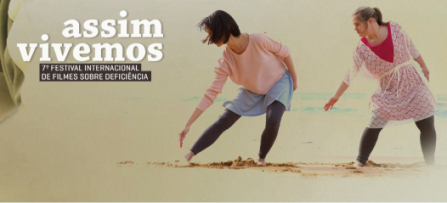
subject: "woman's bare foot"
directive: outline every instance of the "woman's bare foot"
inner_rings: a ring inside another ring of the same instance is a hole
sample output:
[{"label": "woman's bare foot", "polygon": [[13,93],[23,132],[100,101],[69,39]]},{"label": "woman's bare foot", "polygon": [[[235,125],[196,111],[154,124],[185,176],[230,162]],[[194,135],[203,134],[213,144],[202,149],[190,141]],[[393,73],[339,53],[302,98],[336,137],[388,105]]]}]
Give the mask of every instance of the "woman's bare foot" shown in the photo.
[{"label": "woman's bare foot", "polygon": [[192,158],[195,154],[194,153],[190,151],[189,153],[184,156],[187,162],[189,163]]},{"label": "woman's bare foot", "polygon": [[258,161],[257,165],[258,164],[259,165],[266,166],[266,164],[265,159],[263,159],[259,158]]},{"label": "woman's bare foot", "polygon": [[357,162],[352,165],[355,167],[362,167],[365,165],[362,163],[357,161]]}]

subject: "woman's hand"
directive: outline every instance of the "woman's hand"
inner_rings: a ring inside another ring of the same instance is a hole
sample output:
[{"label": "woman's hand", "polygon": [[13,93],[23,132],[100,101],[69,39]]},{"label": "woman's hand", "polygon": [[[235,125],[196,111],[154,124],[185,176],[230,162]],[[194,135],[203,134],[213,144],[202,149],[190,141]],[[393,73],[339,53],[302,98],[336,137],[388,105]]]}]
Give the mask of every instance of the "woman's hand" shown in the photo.
[{"label": "woman's hand", "polygon": [[283,59],[283,61],[286,65],[287,68],[289,72],[292,77],[293,83],[293,90],[294,92],[297,88],[298,87],[297,82],[297,76],[293,63],[291,56],[290,54],[288,57],[287,55],[287,57]]},{"label": "woman's hand", "polygon": [[293,81],[293,91],[295,91],[296,90],[298,86],[296,81]]},{"label": "woman's hand", "polygon": [[429,80],[429,73],[430,73],[427,67],[426,66],[422,68],[422,73],[423,71],[424,75],[427,79],[428,82]]},{"label": "woman's hand", "polygon": [[184,140],[186,135],[189,131],[190,130],[190,126],[186,126],[182,132],[180,133],[179,134],[180,149],[182,147],[183,141]]},{"label": "woman's hand", "polygon": [[349,87],[345,82],[341,82],[341,83],[337,91],[334,96],[330,98],[328,102],[326,103],[324,107],[325,111],[327,111],[333,107],[334,105],[339,99],[342,95],[347,89]]},{"label": "woman's hand", "polygon": [[415,59],[414,60],[418,62],[420,66],[421,67],[425,77],[426,77],[427,81],[429,81],[429,71],[421,55],[420,55]]},{"label": "woman's hand", "polygon": [[338,98],[334,96],[332,97],[331,97],[327,103],[326,103],[324,107],[325,111],[328,111],[329,109],[333,109],[332,108],[336,102],[337,102],[339,98]]},{"label": "woman's hand", "polygon": [[190,128],[190,127],[194,122],[203,112],[203,111],[197,108],[196,108],[194,112],[191,116],[186,125],[183,131],[180,133],[179,134],[180,148],[182,147],[183,141],[184,140],[187,133],[189,132]]}]

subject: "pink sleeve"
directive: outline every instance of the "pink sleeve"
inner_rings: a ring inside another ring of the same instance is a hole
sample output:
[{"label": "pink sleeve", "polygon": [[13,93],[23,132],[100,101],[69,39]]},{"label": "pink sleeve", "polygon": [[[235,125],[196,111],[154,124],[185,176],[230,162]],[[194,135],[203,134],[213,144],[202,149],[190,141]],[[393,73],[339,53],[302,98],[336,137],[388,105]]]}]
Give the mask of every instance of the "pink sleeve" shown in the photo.
[{"label": "pink sleeve", "polygon": [[224,70],[224,68],[228,68],[228,64],[226,61],[222,62],[220,61],[221,60],[220,58],[219,63],[219,67],[215,67],[214,69],[215,75],[215,79],[210,87],[206,91],[204,95],[197,108],[203,111],[205,111],[214,101],[219,93],[221,93],[224,85],[227,80],[228,76],[228,75]]},{"label": "pink sleeve", "polygon": [[283,59],[290,55],[289,49],[285,46],[280,43],[277,42],[262,34],[260,34],[261,42],[266,49],[282,59]]},{"label": "pink sleeve", "polygon": [[399,24],[398,25],[400,28],[401,33],[403,34],[406,46],[409,51],[410,55],[414,58],[412,59],[416,59],[420,54],[414,44],[410,37],[407,34],[402,28]]},{"label": "pink sleeve", "polygon": [[353,57],[353,63],[352,67],[348,70],[343,81],[349,86],[357,75],[363,63],[363,61],[359,54],[357,52],[357,48],[354,52]]}]

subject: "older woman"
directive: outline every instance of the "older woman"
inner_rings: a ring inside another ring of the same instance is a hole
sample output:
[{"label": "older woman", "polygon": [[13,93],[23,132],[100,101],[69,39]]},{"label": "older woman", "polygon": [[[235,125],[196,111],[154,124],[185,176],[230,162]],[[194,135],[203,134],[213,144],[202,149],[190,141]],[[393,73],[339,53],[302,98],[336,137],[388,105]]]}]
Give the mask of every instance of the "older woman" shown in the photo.
[{"label": "older woman", "polygon": [[238,26],[234,20],[228,13],[218,10],[200,22],[197,26],[209,34],[203,42],[213,43],[217,46],[227,45],[223,53],[223,60],[219,60],[219,67],[214,68],[215,80],[207,91],[179,136],[181,145],[193,122],[210,106],[221,91],[228,77],[235,83],[242,86],[236,99],[224,103],[225,111],[216,122],[206,129],[185,157],[188,162],[197,154],[214,143],[223,132],[229,128],[242,116],[257,116],[266,113],[266,125],[261,137],[258,163],[265,166],[265,157],[273,145],[278,133],[281,119],[285,110],[289,111],[293,91],[297,88],[296,75],[291,57],[288,48],[272,40],[263,34],[253,34],[241,33]]},{"label": "older woman", "polygon": [[378,80],[379,84],[378,90],[374,94],[371,99],[372,115],[369,123],[362,136],[356,166],[361,167],[366,163],[375,145],[381,130],[387,125],[394,123],[402,123],[406,121],[416,122],[416,125],[421,132],[420,137],[423,155],[426,163],[431,165],[435,162],[434,157],[436,142],[436,133],[434,125],[434,115],[436,111],[437,104],[433,95],[417,71],[413,61],[414,60],[419,63],[428,82],[429,79],[429,71],[421,56],[410,38],[398,23],[392,22],[384,23],[382,20],[382,15],[379,8],[359,7],[353,15],[353,23],[356,31],[361,38],[357,45],[353,56],[354,62],[354,66],[348,71],[344,80],[336,93],[328,102],[324,107],[326,111],[332,107],[350,84],[359,71],[364,76]]}]

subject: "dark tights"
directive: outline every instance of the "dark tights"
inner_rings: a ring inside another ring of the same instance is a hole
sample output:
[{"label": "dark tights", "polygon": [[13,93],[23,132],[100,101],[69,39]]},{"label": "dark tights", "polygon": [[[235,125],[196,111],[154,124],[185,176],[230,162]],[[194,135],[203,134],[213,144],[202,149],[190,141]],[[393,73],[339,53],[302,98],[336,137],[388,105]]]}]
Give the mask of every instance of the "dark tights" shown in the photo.
[{"label": "dark tights", "polygon": [[[266,125],[261,137],[261,141],[259,154],[259,158],[264,159],[270,150],[273,145],[275,141],[279,130],[281,119],[285,110],[285,107],[280,101],[276,101],[267,107],[266,118]],[[216,122],[206,129],[199,139],[196,142],[190,150],[196,155],[200,152],[208,147],[214,143],[224,131],[230,128],[241,116],[227,109],[225,111]]]},{"label": "dark tights", "polygon": [[[434,164],[435,162],[434,157],[436,145],[436,133],[434,123],[434,116],[416,122],[416,125],[421,132],[420,137],[421,146],[424,158],[427,164]],[[366,128],[363,133],[360,144],[359,154],[356,160],[364,164],[365,164],[369,157],[377,141],[380,132],[383,128]]]}]

